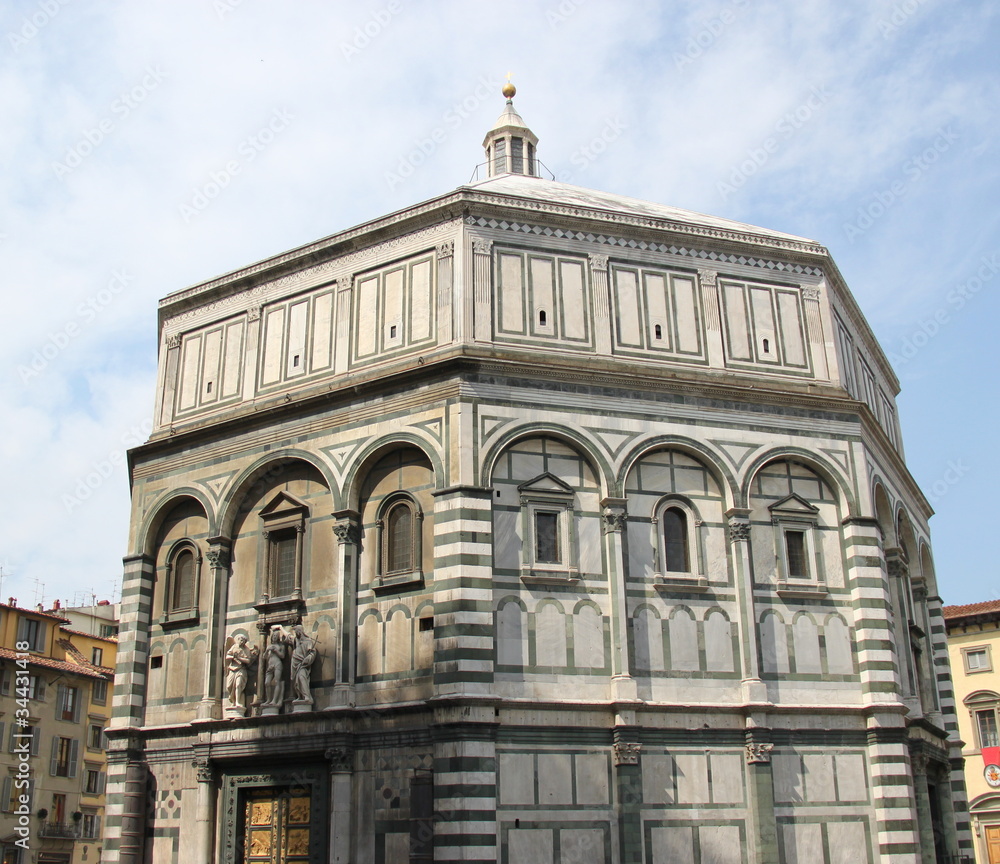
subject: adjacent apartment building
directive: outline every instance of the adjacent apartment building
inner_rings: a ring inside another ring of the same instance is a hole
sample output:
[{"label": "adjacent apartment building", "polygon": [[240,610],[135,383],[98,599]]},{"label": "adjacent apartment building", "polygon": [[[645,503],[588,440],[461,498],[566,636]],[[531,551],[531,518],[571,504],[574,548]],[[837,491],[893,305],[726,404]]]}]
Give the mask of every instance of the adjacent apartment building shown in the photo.
[{"label": "adjacent apartment building", "polygon": [[101,855],[106,781],[105,731],[110,720],[113,677],[118,640],[75,630],[61,610],[22,609],[13,598],[0,606],[0,738],[4,758],[0,759],[0,834],[3,864],[96,864]]},{"label": "adjacent apartment building", "polygon": [[487,862],[546,864],[935,864],[971,851],[947,654],[928,525],[931,509],[906,467],[894,400],[900,385],[827,249],[810,239],[541,178],[534,135],[514,109],[510,84],[505,109],[486,136],[483,178],[440,196],[172,294],[160,302],[154,432],[129,458],[132,504],[109,767],[108,863]]},{"label": "adjacent apartment building", "polygon": [[971,604],[943,607],[954,685],[954,693],[960,738],[964,741],[965,775],[977,864],[1000,864],[1000,713],[1000,599]]}]

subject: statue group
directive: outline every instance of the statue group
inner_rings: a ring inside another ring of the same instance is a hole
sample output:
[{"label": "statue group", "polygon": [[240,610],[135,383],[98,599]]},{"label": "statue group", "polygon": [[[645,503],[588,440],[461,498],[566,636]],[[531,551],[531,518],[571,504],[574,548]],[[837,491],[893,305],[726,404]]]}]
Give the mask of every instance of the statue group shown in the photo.
[{"label": "statue group", "polygon": [[[290,689],[292,712],[312,711],[314,703],[310,686],[311,670],[318,653],[315,640],[306,634],[301,624],[295,624],[290,634],[280,625],[272,625],[263,655],[263,698],[259,703],[261,716],[281,713]],[[250,670],[259,657],[258,648],[248,648],[248,636],[238,633],[227,653],[227,673],[226,686],[228,701],[227,716],[246,716],[247,694],[250,683]],[[285,667],[290,654],[290,663]]]}]

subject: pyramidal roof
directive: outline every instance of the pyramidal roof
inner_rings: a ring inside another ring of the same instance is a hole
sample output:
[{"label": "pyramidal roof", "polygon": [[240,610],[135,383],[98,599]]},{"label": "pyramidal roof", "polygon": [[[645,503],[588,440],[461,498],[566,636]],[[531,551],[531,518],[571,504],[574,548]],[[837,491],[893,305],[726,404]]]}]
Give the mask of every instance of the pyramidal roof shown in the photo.
[{"label": "pyramidal roof", "polygon": [[486,153],[487,179],[459,188],[481,191],[596,211],[672,221],[692,225],[755,235],[761,237],[819,245],[814,240],[722,218],[619,195],[607,193],[545,179],[541,175],[535,152],[538,140],[512,104],[516,89],[509,79],[502,89],[506,102],[504,110],[486,135],[483,144]]},{"label": "pyramidal roof", "polygon": [[817,244],[815,240],[759,227],[737,221],[661,204],[531,176],[507,173],[469,184],[459,189],[468,189],[598,211],[674,221],[706,227],[804,243]]}]

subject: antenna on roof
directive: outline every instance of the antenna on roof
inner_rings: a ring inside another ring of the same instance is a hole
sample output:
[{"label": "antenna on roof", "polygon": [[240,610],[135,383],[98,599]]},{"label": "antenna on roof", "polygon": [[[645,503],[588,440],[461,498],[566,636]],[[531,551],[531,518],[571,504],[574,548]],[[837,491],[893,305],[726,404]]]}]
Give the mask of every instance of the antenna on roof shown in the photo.
[{"label": "antenna on roof", "polygon": [[36,607],[40,606],[44,606],[44,594],[45,584],[37,576],[32,579],[35,586],[35,596],[34,600]]}]

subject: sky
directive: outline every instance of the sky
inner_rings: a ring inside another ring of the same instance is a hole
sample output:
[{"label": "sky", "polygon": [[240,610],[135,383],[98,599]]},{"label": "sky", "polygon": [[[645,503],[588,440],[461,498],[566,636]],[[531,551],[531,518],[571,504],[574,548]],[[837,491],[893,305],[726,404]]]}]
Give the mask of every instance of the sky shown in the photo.
[{"label": "sky", "polygon": [[937,511],[930,524],[939,592],[947,604],[1000,599],[1000,568],[990,550],[998,476],[996,347],[1000,286],[1000,4],[983,0],[796,0],[659,0],[505,0],[504,4],[418,0],[264,2],[260,0],[148,0],[142,3],[60,0],[8,0],[0,6],[0,459],[7,489],[0,525],[0,600],[15,596],[21,605],[116,598],[127,544],[129,493],[125,454],[150,432],[156,368],[156,301],[171,292],[446,192],[469,181],[482,156],[481,139],[504,107],[500,89],[509,71],[518,90],[514,105],[540,139],[539,157],[558,180],[729,218],[814,239],[829,248],[900,378],[899,410],[908,467]]}]

